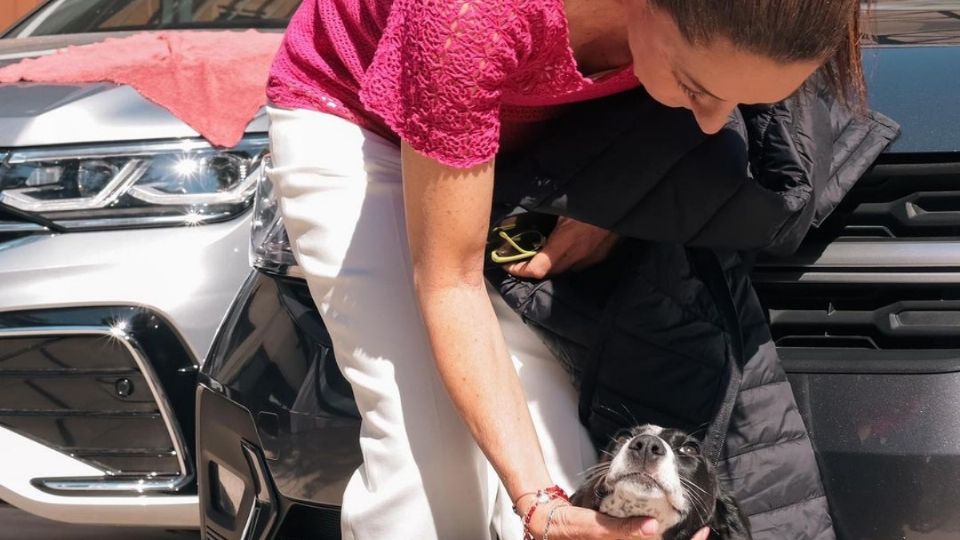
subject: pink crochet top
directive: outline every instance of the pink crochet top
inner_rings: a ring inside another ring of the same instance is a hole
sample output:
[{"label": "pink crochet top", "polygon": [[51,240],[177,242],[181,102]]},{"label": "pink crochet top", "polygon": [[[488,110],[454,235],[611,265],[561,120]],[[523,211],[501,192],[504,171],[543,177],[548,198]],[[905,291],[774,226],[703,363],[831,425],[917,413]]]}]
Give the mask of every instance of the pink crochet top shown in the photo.
[{"label": "pink crochet top", "polygon": [[275,105],[290,108],[303,108],[335,114],[388,137],[402,139],[423,154],[450,166],[468,167],[492,160],[499,147],[502,123],[534,121],[548,117],[557,105],[601,97],[632,88],[640,84],[628,68],[591,81],[579,72],[570,45],[562,0],[305,0],[292,19],[271,70],[266,94]]}]

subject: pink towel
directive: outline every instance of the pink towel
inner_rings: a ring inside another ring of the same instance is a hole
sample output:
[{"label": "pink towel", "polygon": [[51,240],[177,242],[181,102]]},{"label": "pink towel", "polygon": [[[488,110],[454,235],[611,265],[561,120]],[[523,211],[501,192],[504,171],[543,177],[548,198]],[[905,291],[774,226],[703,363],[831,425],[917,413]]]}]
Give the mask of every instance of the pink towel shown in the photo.
[{"label": "pink towel", "polygon": [[270,65],[282,38],[281,33],[266,33],[250,30],[245,32],[201,31],[177,31],[142,33],[123,38],[108,39],[91,45],[67,47],[52,55],[23,61],[0,69],[0,83],[23,81],[53,83],[111,82],[130,85],[146,98],[167,109],[216,146],[233,147],[242,137],[245,127],[265,102],[265,85]]}]

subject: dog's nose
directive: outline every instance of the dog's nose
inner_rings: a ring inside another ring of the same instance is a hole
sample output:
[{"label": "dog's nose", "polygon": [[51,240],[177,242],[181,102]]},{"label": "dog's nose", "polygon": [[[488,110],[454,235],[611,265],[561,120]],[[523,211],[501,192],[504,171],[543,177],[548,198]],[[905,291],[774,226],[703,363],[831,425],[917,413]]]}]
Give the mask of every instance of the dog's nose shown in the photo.
[{"label": "dog's nose", "polygon": [[666,454],[666,448],[662,440],[657,437],[650,435],[642,435],[634,438],[630,443],[630,449],[645,460],[654,461],[658,460]]}]

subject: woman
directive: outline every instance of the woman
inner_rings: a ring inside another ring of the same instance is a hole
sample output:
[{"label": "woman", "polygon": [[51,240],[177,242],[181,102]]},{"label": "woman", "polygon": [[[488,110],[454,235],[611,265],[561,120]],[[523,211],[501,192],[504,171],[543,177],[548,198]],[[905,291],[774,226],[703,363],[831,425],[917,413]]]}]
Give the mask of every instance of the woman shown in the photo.
[{"label": "woman", "polygon": [[[363,419],[360,440],[364,461],[344,493],[342,525],[345,538],[516,538],[524,530],[535,538],[655,538],[657,523],[646,519],[618,520],[567,505],[553,484],[569,489],[593,456],[576,419],[576,399],[546,349],[486,291],[482,275],[496,152],[519,148],[565,105],[642,86],[661,104],[690,109],[704,133],[717,132],[737,104],[779,102],[822,68],[840,95],[852,103],[863,93],[858,51],[858,0],[307,0],[292,20],[269,80],[273,180],[280,192],[283,217],[297,258],[330,332],[341,368],[353,387]],[[537,278],[601,260],[616,240],[609,231],[564,219],[538,257],[507,267],[514,275]]]}]

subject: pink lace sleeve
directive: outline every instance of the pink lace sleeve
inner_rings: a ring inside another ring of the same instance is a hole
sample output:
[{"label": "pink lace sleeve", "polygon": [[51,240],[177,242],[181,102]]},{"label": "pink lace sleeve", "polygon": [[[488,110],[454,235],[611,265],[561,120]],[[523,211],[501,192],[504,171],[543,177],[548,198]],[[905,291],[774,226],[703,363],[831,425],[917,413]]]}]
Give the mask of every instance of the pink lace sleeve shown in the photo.
[{"label": "pink lace sleeve", "polygon": [[524,26],[516,12],[517,0],[395,0],[384,34],[362,84],[361,99],[366,108],[382,117],[389,127],[417,151],[446,165],[465,168],[492,160],[498,148],[500,127],[499,118],[501,89],[507,76],[515,70],[523,53],[520,49],[530,42],[521,35]]}]

